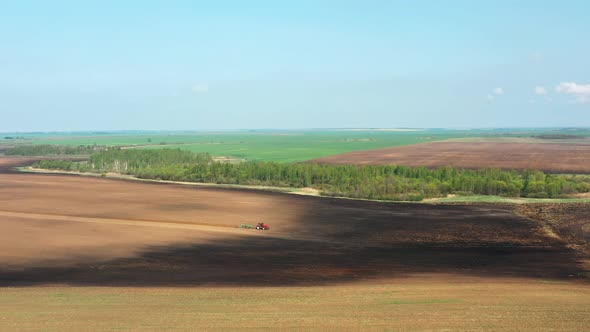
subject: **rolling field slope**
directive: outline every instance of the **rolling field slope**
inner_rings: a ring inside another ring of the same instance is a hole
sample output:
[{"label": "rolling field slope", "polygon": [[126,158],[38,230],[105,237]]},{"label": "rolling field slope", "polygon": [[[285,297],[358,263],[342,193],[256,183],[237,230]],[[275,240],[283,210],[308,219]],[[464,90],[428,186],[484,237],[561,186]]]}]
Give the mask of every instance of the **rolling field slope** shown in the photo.
[{"label": "rolling field slope", "polygon": [[[3,285],[63,282],[74,284],[124,284],[183,285],[260,283],[281,284],[309,284],[353,280],[403,277],[415,273],[456,273],[464,275],[558,278],[580,277],[586,273],[576,252],[569,249],[564,241],[543,230],[543,225],[515,214],[513,206],[476,204],[466,205],[434,205],[394,204],[300,196],[250,190],[207,188],[59,175],[13,174],[5,166],[0,177],[0,218],[2,226],[0,249],[4,271],[0,276]],[[269,222],[273,231],[263,232],[238,229],[239,224],[254,224],[260,221]],[[179,270],[172,277],[162,266]]]},{"label": "rolling field slope", "polygon": [[[180,330],[249,328],[253,329],[332,328],[344,325],[359,329],[432,329],[441,328],[493,330],[536,326],[539,330],[578,329],[588,322],[590,296],[588,256],[570,245],[564,236],[557,234],[542,220],[507,205],[447,205],[393,204],[288,195],[268,192],[192,187],[62,175],[21,174],[10,171],[10,166],[25,163],[25,159],[0,159],[0,307],[3,311],[1,325],[10,329],[47,330],[75,330],[83,327],[104,330],[136,329],[157,330],[172,323]],[[237,228],[241,223],[267,222],[272,230],[264,232]],[[581,209],[559,211],[570,216]]]}]

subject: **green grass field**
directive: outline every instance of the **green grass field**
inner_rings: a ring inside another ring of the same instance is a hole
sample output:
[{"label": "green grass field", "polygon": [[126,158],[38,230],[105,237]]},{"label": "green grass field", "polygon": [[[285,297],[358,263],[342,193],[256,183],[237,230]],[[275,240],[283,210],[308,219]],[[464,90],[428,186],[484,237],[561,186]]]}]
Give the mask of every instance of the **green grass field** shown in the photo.
[{"label": "green grass field", "polygon": [[431,131],[390,132],[370,131],[295,131],[285,132],[265,131],[263,132],[243,132],[176,134],[145,134],[110,136],[32,137],[26,140],[2,140],[0,144],[45,144],[68,145],[90,145],[123,146],[154,149],[161,148],[179,148],[197,152],[207,152],[215,156],[225,156],[249,160],[259,160],[285,162],[300,161],[352,151],[374,149],[392,146],[400,146],[463,137],[469,134],[463,132]]},{"label": "green grass field", "polygon": [[[292,162],[306,160],[353,151],[375,149],[391,146],[400,146],[447,139],[453,136],[441,134],[428,134],[423,132],[413,133],[382,133],[346,132],[344,133],[290,133],[225,135],[201,137],[201,141],[186,144],[168,145],[166,147],[186,149],[195,152],[207,152],[216,156],[227,156],[249,160],[258,160],[282,162]],[[160,148],[157,146],[150,146],[149,148]]]},{"label": "green grass field", "polygon": [[[431,129],[427,130],[289,130],[270,130],[219,132],[148,132],[144,131],[101,133],[94,132],[82,133],[47,133],[25,134],[0,134],[0,145],[37,144],[123,146],[141,148],[179,148],[197,152],[207,152],[215,156],[225,156],[239,159],[284,162],[293,162],[306,160],[354,151],[375,149],[452,139],[472,141],[516,140],[529,142],[531,136],[547,133],[565,132],[583,137],[590,135],[589,130],[541,129],[490,129],[458,130]],[[18,139],[4,139],[8,137],[23,137]],[[549,140],[532,140],[549,142]],[[566,143],[566,139],[560,142]]]}]

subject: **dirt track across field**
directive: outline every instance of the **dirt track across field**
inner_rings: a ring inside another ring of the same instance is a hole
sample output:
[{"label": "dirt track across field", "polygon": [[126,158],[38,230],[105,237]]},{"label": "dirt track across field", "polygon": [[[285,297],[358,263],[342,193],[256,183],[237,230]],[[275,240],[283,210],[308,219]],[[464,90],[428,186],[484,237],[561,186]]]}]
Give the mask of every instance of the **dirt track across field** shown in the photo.
[{"label": "dirt track across field", "polygon": [[434,167],[449,166],[473,169],[482,168],[519,169],[535,169],[553,173],[590,173],[590,145],[560,144],[508,143],[486,142],[434,142],[405,146],[353,152],[326,157],[313,160],[310,162],[334,164],[383,165],[392,164],[406,166],[416,166]]},{"label": "dirt track across field", "polygon": [[[52,284],[118,286],[243,285],[312,285],[406,277],[418,274],[437,274],[499,278],[542,278],[583,280],[587,272],[584,257],[535,221],[516,215],[511,206],[489,205],[443,205],[393,204],[288,195],[260,191],[206,188],[60,175],[20,174],[10,171],[9,166],[25,162],[17,159],[0,159],[0,250],[0,286]],[[267,222],[273,228],[266,232],[238,229],[240,223],[254,224],[259,221]]]}]

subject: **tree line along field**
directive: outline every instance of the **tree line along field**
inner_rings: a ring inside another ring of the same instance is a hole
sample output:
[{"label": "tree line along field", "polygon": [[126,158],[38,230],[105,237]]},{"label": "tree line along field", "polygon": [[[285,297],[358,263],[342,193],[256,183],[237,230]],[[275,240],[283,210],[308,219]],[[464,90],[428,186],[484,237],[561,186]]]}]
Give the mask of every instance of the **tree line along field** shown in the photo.
[{"label": "tree line along field", "polygon": [[136,150],[111,149],[93,154],[88,161],[54,160],[43,160],[35,163],[34,168],[70,171],[102,173],[114,173],[131,175],[146,179],[226,184],[275,186],[280,187],[310,187],[320,190],[323,195],[331,196],[385,200],[420,201],[425,198],[445,197],[450,194],[471,195],[499,195],[509,197],[549,198],[558,198],[573,194],[590,192],[590,178],[560,175],[547,175],[539,171],[503,171],[495,169],[467,170],[448,167],[429,169],[422,167],[386,166],[324,165],[312,163],[245,162],[236,164],[216,162],[207,154],[197,154],[178,149]]},{"label": "tree line along field", "polygon": [[3,151],[6,156],[55,156],[59,155],[72,156],[89,155],[95,152],[107,149],[103,146],[86,146],[82,145],[76,146],[42,144],[44,145],[19,145],[6,149]]},{"label": "tree line along field", "polygon": [[[86,146],[120,146],[130,148],[158,149],[163,148],[179,148],[193,152],[208,153],[214,156],[225,156],[239,159],[284,162],[296,162],[354,151],[367,150],[454,139],[474,139],[478,137],[495,138],[522,138],[562,132],[580,137],[590,136],[590,131],[584,130],[547,129],[473,130],[451,130],[432,129],[428,130],[391,131],[387,130],[362,130],[266,131],[245,132],[193,133],[172,132],[168,133],[155,132],[107,133],[74,133],[70,135],[58,134],[39,134],[26,136],[22,139],[0,139],[0,145],[15,144]],[[9,137],[22,137],[22,134],[5,134]]]}]

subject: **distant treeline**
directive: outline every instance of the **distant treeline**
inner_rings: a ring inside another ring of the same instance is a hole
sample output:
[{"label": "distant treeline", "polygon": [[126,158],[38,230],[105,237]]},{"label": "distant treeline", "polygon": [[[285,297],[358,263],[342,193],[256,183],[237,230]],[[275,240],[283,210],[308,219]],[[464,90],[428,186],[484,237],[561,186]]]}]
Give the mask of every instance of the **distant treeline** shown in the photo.
[{"label": "distant treeline", "polygon": [[213,161],[210,155],[194,153],[177,149],[139,150],[116,150],[100,151],[91,156],[89,161],[79,162],[55,160],[38,161],[34,166],[39,168],[101,173],[112,172],[133,175],[140,178],[208,183],[275,186],[284,187],[311,187],[321,190],[323,195],[386,200],[421,200],[425,198],[443,197],[449,194],[461,194],[498,195],[512,197],[556,198],[564,195],[590,191],[590,178],[585,176],[547,175],[539,171],[505,171],[493,169],[473,170],[465,170],[448,167],[434,169],[393,166],[324,165],[308,163],[247,162],[234,164]]},{"label": "distant treeline", "polygon": [[23,156],[38,156],[61,155],[88,155],[106,149],[105,147],[93,145],[70,146],[58,145],[24,145],[20,146],[17,146],[7,150],[3,153],[6,155]]},{"label": "distant treeline", "polygon": [[583,139],[587,137],[579,135],[563,134],[544,134],[540,135],[532,136],[533,138],[544,139]]}]

